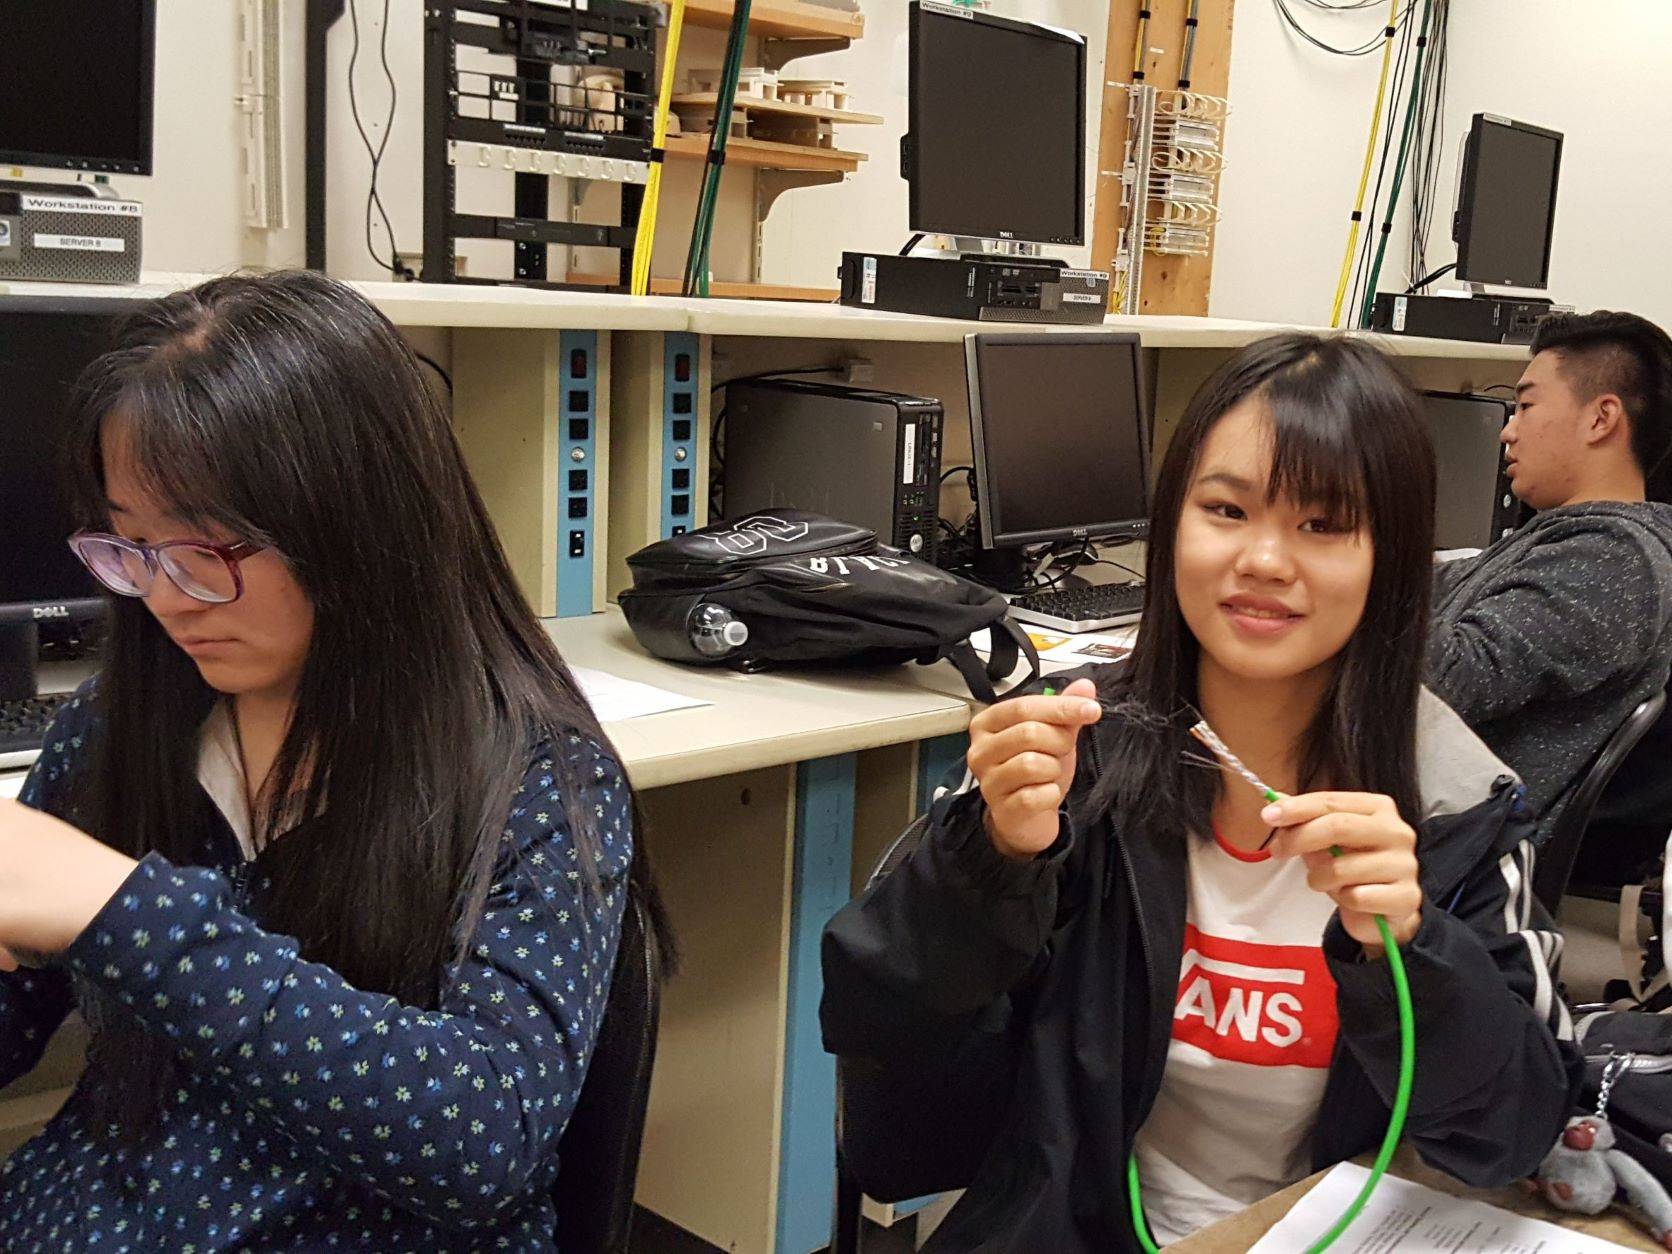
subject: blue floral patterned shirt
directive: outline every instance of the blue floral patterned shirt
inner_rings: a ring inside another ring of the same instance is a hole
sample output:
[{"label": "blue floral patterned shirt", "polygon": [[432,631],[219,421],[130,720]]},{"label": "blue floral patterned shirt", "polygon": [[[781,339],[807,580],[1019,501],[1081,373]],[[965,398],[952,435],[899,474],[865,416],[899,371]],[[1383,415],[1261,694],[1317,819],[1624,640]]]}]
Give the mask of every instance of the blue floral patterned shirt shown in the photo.
[{"label": "blue floral patterned shirt", "polygon": [[[597,821],[602,892],[586,892],[554,779],[553,744],[540,747],[510,808],[493,883],[468,960],[447,972],[438,1008],[426,1011],[351,986],[332,969],[300,958],[295,940],[263,930],[233,885],[243,859],[229,827],[205,833],[208,866],[182,866],[148,855],[54,969],[0,974],[0,1085],[29,1071],[75,1000],[74,981],[86,981],[179,1048],[182,1078],[150,1133],[132,1150],[94,1133],[82,1114],[88,1089],[124,1080],[91,1066],[60,1113],[0,1169],[0,1247],[9,1252],[291,1250],[552,1250],[558,1142],[579,1093],[614,965],[633,845],[628,794],[619,766],[590,740],[562,737]],[[21,798],[50,813],[64,808],[66,785],[91,728],[95,700],[85,691],[62,711]]]}]

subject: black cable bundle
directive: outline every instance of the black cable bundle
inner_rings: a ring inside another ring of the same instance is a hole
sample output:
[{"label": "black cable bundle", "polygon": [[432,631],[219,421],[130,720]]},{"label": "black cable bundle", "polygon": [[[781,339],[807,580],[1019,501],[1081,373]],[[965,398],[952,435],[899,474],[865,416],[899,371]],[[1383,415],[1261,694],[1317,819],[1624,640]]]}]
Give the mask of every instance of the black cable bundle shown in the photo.
[{"label": "black cable bundle", "polygon": [[[1356,48],[1341,48],[1325,42],[1305,27],[1288,5],[1287,0],[1272,0],[1280,17],[1301,39],[1322,51],[1336,55],[1354,57],[1370,55],[1381,50],[1385,35],[1385,31],[1378,31],[1374,38]],[[1305,0],[1315,8],[1337,12],[1364,9],[1380,4],[1382,0],[1360,0],[1354,3],[1330,4],[1315,0]],[[1407,24],[1416,0],[1408,0],[1395,22],[1395,26],[1402,27]]]},{"label": "black cable bundle", "polygon": [[1445,148],[1444,109],[1449,77],[1449,32],[1450,0],[1437,0],[1431,46],[1432,70],[1419,101],[1415,130],[1415,166],[1412,193],[1413,217],[1410,245],[1409,272],[1414,290],[1421,290],[1445,272],[1443,268],[1431,274],[1429,256],[1430,236],[1437,204],[1441,203],[1440,180]]}]

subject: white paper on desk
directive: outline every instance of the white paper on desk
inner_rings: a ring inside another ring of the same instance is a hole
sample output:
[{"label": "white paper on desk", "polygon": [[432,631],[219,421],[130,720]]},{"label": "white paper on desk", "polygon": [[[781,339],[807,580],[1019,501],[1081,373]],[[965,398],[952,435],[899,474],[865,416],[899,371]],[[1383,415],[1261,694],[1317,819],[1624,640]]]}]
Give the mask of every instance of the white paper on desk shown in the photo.
[{"label": "white paper on desk", "polygon": [[[1024,628],[1043,660],[1078,664],[1119,659],[1132,651],[1130,634],[1065,633],[1030,625]],[[971,644],[979,655],[988,656],[991,650],[990,629],[985,628],[971,635]]]},{"label": "white paper on desk", "polygon": [[581,689],[602,724],[678,710],[711,705],[707,700],[685,696],[644,683],[625,679],[599,670],[576,666],[570,668]]},{"label": "white paper on desk", "polygon": [[[1340,1254],[1550,1254],[1617,1254],[1626,1247],[1473,1200],[1461,1199],[1390,1175],[1383,1177],[1363,1211],[1332,1248]],[[1255,1246],[1249,1254],[1301,1254],[1337,1220],[1362,1188],[1369,1171],[1345,1162],[1334,1168]]]}]

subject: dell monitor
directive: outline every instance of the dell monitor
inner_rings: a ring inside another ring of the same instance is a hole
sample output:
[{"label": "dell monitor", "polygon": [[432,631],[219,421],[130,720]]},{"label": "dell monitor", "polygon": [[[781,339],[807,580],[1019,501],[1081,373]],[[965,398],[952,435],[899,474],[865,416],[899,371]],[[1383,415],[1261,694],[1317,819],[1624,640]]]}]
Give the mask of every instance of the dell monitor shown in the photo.
[{"label": "dell monitor", "polygon": [[153,76],[155,49],[156,0],[8,0],[0,6],[0,163],[97,172],[149,175],[152,171]]},{"label": "dell monitor", "polygon": [[909,8],[908,130],[902,141],[902,172],[909,183],[909,226],[916,232],[1078,246],[1084,242],[1087,52],[1084,37],[1060,29],[920,0]]},{"label": "dell monitor", "polygon": [[1522,508],[1509,488],[1500,436],[1513,408],[1508,400],[1491,396],[1433,391],[1423,394],[1423,410],[1436,458],[1437,479],[1436,490],[1435,547],[1440,550],[1485,548],[1518,525]]},{"label": "dell monitor", "polygon": [[1560,133],[1482,113],[1474,115],[1464,146],[1461,179],[1453,234],[1457,245],[1457,277],[1467,283],[1539,289],[1547,288],[1563,137]]},{"label": "dell monitor", "polygon": [[85,367],[108,347],[114,314],[132,307],[129,302],[0,296],[0,469],[0,700],[21,700],[35,695],[35,645],[41,630],[49,633],[99,620],[105,605],[99,587],[67,546],[76,525],[62,497],[62,472],[66,421],[75,381]]},{"label": "dell monitor", "polygon": [[1147,534],[1149,505],[1149,442],[1142,398],[1138,336],[1125,333],[1090,332],[1061,334],[971,334],[965,341],[979,543],[983,550],[1015,550],[1042,544],[1143,538]]}]

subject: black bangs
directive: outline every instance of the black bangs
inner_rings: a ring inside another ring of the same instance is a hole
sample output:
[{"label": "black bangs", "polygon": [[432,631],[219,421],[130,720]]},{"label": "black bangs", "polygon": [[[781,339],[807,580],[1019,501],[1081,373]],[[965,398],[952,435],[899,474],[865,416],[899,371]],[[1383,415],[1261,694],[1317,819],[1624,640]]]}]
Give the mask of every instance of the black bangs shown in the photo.
[{"label": "black bangs", "polygon": [[128,456],[130,472],[153,503],[175,518],[191,524],[213,523],[244,540],[266,544],[273,539],[239,502],[250,493],[219,450],[226,447],[224,432],[234,425],[218,410],[217,399],[200,386],[185,386],[175,373],[192,349],[174,348],[166,353],[119,351],[93,364],[80,381],[67,467],[72,507],[82,527],[103,528],[111,525],[104,443],[107,434],[121,442]]},{"label": "black bangs", "polygon": [[1258,396],[1265,408],[1271,443],[1271,470],[1267,488],[1267,502],[1286,500],[1302,508],[1317,509],[1332,526],[1355,532],[1366,522],[1369,510],[1369,488],[1363,448],[1353,437],[1354,425],[1347,414],[1332,408],[1343,399],[1329,394],[1339,388],[1306,386],[1304,375],[1317,372],[1303,368],[1269,382]]}]

